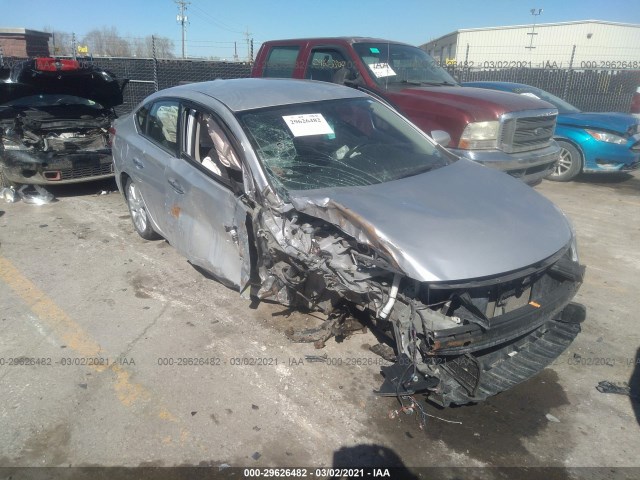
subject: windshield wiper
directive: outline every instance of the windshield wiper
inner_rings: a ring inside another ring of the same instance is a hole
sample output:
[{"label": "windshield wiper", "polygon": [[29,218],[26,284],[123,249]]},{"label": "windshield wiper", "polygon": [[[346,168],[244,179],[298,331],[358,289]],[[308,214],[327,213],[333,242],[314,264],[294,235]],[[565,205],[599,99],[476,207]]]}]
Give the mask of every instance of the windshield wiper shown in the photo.
[{"label": "windshield wiper", "polygon": [[456,84],[450,82],[444,81],[440,82],[430,81],[422,81],[404,80],[400,80],[393,83],[409,84],[410,85],[420,86],[424,85],[433,86],[440,86],[444,85],[449,86],[456,86]]},{"label": "windshield wiper", "polygon": [[423,83],[418,81],[401,80],[394,83],[398,83],[414,85],[419,86]]},{"label": "windshield wiper", "polygon": [[455,84],[450,82],[444,81],[439,82],[431,81],[421,81],[423,82],[419,82],[424,85],[439,86],[445,85],[450,86],[455,86]]},{"label": "windshield wiper", "polygon": [[437,163],[439,164],[429,165],[425,165],[402,175],[393,179],[396,180],[401,179],[425,173],[434,169],[444,166],[445,164]]}]

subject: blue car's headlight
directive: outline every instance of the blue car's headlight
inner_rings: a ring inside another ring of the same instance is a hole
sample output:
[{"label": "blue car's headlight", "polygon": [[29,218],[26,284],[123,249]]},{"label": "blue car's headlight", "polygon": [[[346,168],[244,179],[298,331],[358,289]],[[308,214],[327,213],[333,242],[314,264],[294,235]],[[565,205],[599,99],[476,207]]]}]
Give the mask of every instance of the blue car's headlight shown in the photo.
[{"label": "blue car's headlight", "polygon": [[627,139],[621,136],[612,133],[600,131],[595,130],[585,129],[586,132],[597,141],[601,141],[609,143],[620,144],[627,144]]}]

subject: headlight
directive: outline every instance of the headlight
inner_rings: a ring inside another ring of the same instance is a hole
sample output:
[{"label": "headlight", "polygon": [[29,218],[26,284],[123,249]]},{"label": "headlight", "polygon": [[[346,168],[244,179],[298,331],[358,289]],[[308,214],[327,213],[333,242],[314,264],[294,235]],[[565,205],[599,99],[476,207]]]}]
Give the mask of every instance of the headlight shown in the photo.
[{"label": "headlight", "polygon": [[461,136],[458,147],[462,149],[493,149],[497,148],[497,142],[499,127],[499,121],[488,121],[486,122],[474,122],[467,125]]},{"label": "headlight", "polygon": [[586,132],[597,141],[601,141],[609,143],[620,144],[627,144],[627,139],[621,136],[611,133],[593,130],[585,129]]},{"label": "headlight", "polygon": [[571,237],[570,252],[572,261],[579,263],[579,258],[577,242],[577,237],[575,228],[572,221],[567,215],[562,212],[569,225],[571,233],[572,239]]},{"label": "headlight", "polygon": [[569,227],[571,235],[570,248],[570,253],[572,261],[579,263],[579,259],[577,243],[577,237],[575,228],[571,219],[565,214],[563,210],[556,205],[554,205],[556,210],[565,218]]},{"label": "headlight", "polygon": [[571,250],[571,258],[574,262],[579,263],[579,257],[577,243],[577,239],[574,231],[573,235],[570,248]]}]

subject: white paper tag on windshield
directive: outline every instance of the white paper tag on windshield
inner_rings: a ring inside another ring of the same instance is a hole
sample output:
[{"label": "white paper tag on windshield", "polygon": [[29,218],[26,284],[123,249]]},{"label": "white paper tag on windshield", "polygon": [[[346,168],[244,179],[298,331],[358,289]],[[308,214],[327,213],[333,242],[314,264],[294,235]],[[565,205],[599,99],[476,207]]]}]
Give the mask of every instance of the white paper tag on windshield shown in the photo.
[{"label": "white paper tag on windshield", "polygon": [[368,65],[369,67],[377,78],[380,78],[397,75],[394,71],[389,65],[388,63],[375,63]]},{"label": "white paper tag on windshield", "polygon": [[531,97],[538,99],[540,99],[540,97],[539,97],[533,93],[529,92],[524,92],[519,95],[521,95]]},{"label": "white paper tag on windshield", "polygon": [[314,114],[291,115],[282,117],[285,122],[295,137],[328,134],[333,134],[334,131],[325,119],[319,112]]}]

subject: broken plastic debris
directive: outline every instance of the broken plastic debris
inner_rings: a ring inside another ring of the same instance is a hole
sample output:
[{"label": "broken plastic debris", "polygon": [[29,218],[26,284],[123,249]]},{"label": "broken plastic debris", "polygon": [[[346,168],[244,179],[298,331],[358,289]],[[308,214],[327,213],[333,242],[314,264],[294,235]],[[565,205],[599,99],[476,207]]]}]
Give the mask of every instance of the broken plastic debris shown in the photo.
[{"label": "broken plastic debris", "polygon": [[13,203],[18,202],[19,198],[16,194],[15,190],[11,187],[7,187],[0,190],[0,198],[1,198],[7,203]]},{"label": "broken plastic debris", "polygon": [[630,386],[625,382],[619,383],[615,383],[607,381],[600,381],[596,387],[597,390],[602,393],[610,393],[624,395],[634,398],[631,392]]},{"label": "broken plastic debris", "polygon": [[311,363],[318,362],[326,362],[328,358],[327,354],[325,352],[325,354],[321,356],[317,355],[305,355],[305,360]]},{"label": "broken plastic debris", "polygon": [[24,185],[19,188],[18,193],[23,202],[29,204],[38,205],[42,205],[52,203],[56,201],[54,195],[47,191],[44,187],[37,185]]},{"label": "broken plastic debris", "polygon": [[545,416],[549,421],[557,423],[560,423],[560,420],[556,417],[548,413]]}]

